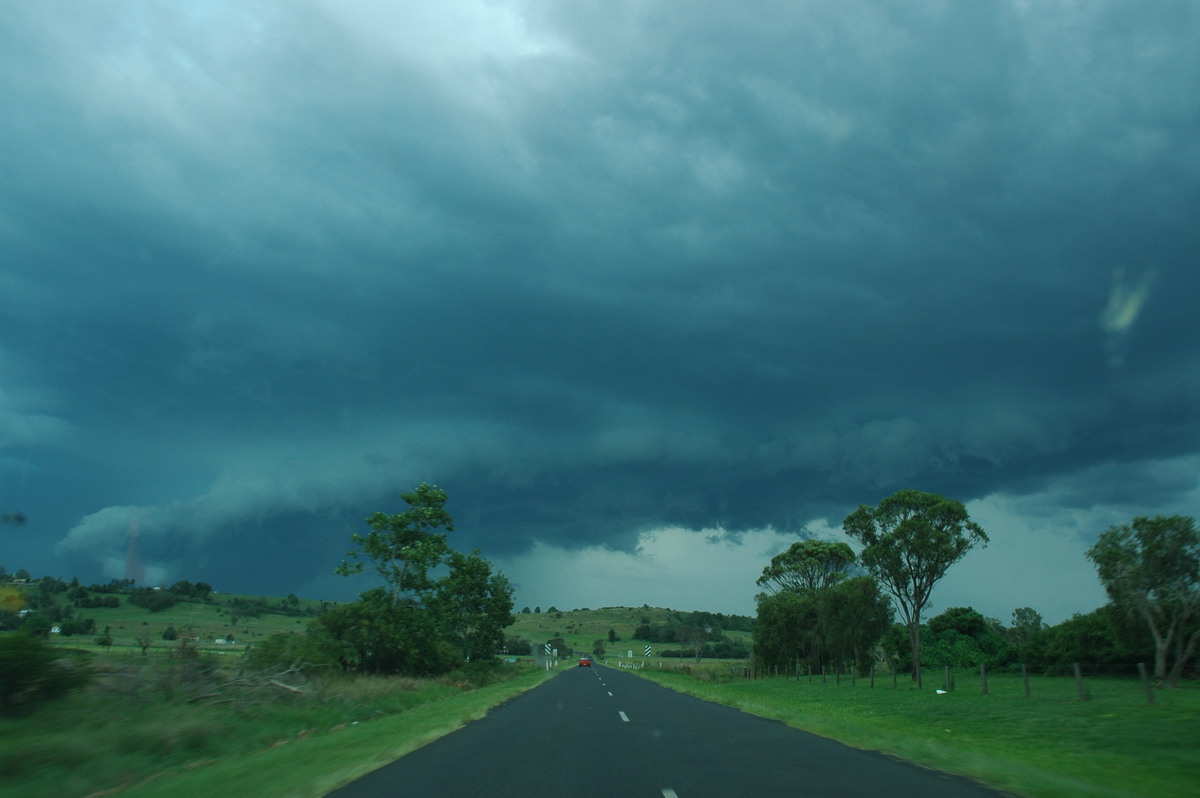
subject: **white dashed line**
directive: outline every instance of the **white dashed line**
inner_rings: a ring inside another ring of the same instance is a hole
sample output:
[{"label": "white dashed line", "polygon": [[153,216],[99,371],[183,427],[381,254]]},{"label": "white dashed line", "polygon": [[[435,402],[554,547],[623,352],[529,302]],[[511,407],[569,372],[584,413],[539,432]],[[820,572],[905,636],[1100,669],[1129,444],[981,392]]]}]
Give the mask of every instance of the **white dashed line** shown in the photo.
[{"label": "white dashed line", "polygon": [[613,696],[613,693],[610,691],[609,690],[607,694],[611,697]]},{"label": "white dashed line", "polygon": [[627,716],[623,711],[619,711],[619,714],[621,718],[624,722],[629,722],[629,718]]},{"label": "white dashed line", "polygon": [[673,789],[665,788],[662,791],[663,798],[678,798],[676,793]]}]

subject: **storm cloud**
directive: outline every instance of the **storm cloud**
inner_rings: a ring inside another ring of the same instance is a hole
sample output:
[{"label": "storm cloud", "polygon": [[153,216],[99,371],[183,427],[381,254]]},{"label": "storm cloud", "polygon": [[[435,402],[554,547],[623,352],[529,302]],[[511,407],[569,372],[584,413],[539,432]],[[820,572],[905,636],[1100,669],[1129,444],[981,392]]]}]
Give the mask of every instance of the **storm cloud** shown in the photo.
[{"label": "storm cloud", "polygon": [[[1200,458],[1200,226],[1200,11],[1190,2],[817,3],[449,2],[135,3],[9,3],[0,15],[0,499],[30,520],[4,529],[3,564],[85,578],[125,576],[132,532],[148,579],[203,579],[224,590],[353,594],[328,575],[369,512],[400,510],[399,493],[427,480],[449,491],[457,548],[479,547],[516,578],[519,604],[650,604],[751,612],[756,571],[798,535],[835,535],[848,511],[908,487],[950,494],[989,518],[993,547],[970,556],[995,584],[938,598],[1001,617],[1028,603],[1056,620],[1104,600],[1081,553],[1104,527],[1140,514],[1196,512]],[[1017,575],[1077,573],[1077,578],[1026,600]],[[615,578],[651,561],[641,592]],[[687,577],[688,536],[705,591]],[[729,566],[725,581],[710,567],[716,550]]]}]

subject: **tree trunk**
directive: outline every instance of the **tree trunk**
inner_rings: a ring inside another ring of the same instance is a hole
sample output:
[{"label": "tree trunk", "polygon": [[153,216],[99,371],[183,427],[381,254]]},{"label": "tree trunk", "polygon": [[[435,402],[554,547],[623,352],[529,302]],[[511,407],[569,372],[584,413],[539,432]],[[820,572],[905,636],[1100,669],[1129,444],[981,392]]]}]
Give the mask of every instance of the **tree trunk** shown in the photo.
[{"label": "tree trunk", "polygon": [[1149,606],[1145,604],[1142,608],[1141,613],[1148,626],[1152,636],[1155,648],[1155,659],[1154,674],[1156,685],[1161,687],[1166,685],[1167,673],[1166,665],[1171,635],[1169,630],[1165,639],[1158,626],[1157,621]]},{"label": "tree trunk", "polygon": [[1160,685],[1170,688],[1176,687],[1182,676],[1187,663],[1194,653],[1200,638],[1200,630],[1197,630],[1189,639],[1185,648],[1178,653],[1171,669]]},{"label": "tree trunk", "polygon": [[919,690],[923,688],[920,669],[920,632],[918,623],[911,623],[909,626],[909,633],[912,657],[913,679],[917,684]]}]

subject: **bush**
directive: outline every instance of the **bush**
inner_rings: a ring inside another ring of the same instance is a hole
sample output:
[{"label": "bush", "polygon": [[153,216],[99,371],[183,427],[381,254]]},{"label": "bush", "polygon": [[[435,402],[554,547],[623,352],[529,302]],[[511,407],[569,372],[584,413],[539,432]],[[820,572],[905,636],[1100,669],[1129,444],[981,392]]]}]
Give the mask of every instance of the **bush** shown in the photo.
[{"label": "bush", "polygon": [[12,715],[30,712],[44,702],[62,697],[72,690],[87,684],[88,672],[66,660],[59,659],[58,654],[39,638],[22,633],[0,635],[0,714]]},{"label": "bush", "polygon": [[246,655],[246,664],[251,669],[265,671],[280,671],[294,667],[310,676],[320,672],[331,672],[340,670],[339,658],[344,654],[341,644],[326,635],[318,634],[277,633],[254,645]]},{"label": "bush", "polygon": [[170,608],[182,600],[178,594],[167,591],[142,588],[132,591],[129,595],[129,602],[152,612],[158,612]]},{"label": "bush", "polygon": [[532,645],[530,641],[524,638],[510,637],[505,640],[505,648],[508,654],[514,656],[530,655],[532,652]]}]

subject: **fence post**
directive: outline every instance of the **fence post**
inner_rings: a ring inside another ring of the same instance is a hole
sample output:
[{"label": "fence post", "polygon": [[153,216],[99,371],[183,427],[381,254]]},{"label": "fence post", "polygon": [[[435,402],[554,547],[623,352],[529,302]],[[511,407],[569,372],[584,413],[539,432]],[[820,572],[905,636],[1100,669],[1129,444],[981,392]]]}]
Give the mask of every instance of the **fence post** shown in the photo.
[{"label": "fence post", "polygon": [[950,669],[948,665],[944,667],[944,689],[948,692],[952,689],[951,684]]},{"label": "fence post", "polygon": [[1154,704],[1155,702],[1153,691],[1148,675],[1145,662],[1139,662],[1137,667],[1145,689],[1147,702],[1149,704]]},{"label": "fence post", "polygon": [[986,671],[986,667],[985,663],[980,665],[981,684],[982,694],[987,696],[988,692],[988,688]]},{"label": "fence post", "polygon": [[897,672],[895,667],[893,664],[892,669],[893,688],[896,689],[898,685],[897,684]]},{"label": "fence post", "polygon": [[1024,688],[1024,693],[1027,698],[1031,696],[1026,664],[1022,663],[1021,668],[1022,677]]},{"label": "fence post", "polygon": [[1087,696],[1085,691],[1081,671],[1080,663],[1074,663],[1074,671],[1077,687],[1078,700],[1082,702],[1087,700]]}]

